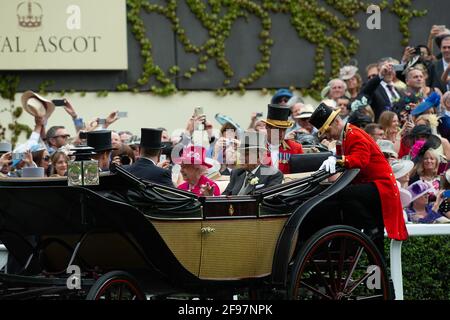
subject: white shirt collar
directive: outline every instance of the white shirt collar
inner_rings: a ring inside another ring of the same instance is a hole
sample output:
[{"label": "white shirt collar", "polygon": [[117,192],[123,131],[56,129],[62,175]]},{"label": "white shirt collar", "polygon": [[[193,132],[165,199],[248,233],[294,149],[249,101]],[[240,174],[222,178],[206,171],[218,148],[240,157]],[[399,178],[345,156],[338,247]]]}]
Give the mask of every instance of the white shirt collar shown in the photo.
[{"label": "white shirt collar", "polygon": [[260,165],[258,165],[255,169],[251,171],[251,172],[254,176],[260,167]]}]

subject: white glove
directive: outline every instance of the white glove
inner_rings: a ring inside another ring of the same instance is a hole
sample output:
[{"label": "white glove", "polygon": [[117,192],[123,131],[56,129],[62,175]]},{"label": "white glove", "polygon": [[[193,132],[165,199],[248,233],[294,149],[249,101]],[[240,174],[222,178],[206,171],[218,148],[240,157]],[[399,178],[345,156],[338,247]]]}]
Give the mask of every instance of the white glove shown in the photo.
[{"label": "white glove", "polygon": [[323,162],[319,169],[320,170],[324,169],[326,171],[332,174],[336,173],[336,158],[333,156],[329,156],[328,159]]}]

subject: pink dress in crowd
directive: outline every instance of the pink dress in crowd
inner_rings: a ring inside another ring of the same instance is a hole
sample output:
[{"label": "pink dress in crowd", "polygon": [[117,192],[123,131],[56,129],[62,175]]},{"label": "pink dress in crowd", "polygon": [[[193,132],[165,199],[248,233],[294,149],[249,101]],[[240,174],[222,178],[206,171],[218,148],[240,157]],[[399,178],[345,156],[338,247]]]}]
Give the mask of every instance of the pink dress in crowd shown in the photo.
[{"label": "pink dress in crowd", "polygon": [[202,175],[199,180],[197,184],[191,189],[190,190],[190,186],[188,182],[185,182],[179,185],[178,188],[179,189],[192,192],[198,196],[202,196],[202,194],[200,194],[201,187],[202,185],[206,185],[207,182],[209,182],[209,185],[213,186],[213,195],[215,196],[219,196],[221,195],[220,190],[217,184],[212,180],[203,175]]}]

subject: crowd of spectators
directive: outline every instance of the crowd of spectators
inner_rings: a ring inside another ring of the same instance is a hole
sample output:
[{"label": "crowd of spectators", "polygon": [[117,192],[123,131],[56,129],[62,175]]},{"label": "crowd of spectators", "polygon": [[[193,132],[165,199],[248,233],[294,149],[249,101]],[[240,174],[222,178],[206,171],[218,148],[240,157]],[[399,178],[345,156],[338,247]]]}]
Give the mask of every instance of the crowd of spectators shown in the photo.
[{"label": "crowd of spectators", "polygon": [[[428,44],[414,47],[406,47],[400,60],[390,57],[382,58],[364,68],[365,74],[360,74],[360,68],[350,65],[342,67],[338,78],[331,79],[322,91],[323,103],[340,112],[341,119],[362,128],[377,142],[387,161],[391,164],[400,189],[406,218],[411,222],[418,223],[450,222],[446,189],[450,189],[450,172],[447,165],[450,155],[450,31],[442,26],[433,26]],[[0,175],[4,178],[20,177],[37,174],[42,177],[66,177],[70,158],[70,149],[78,145],[89,145],[89,136],[106,132],[110,140],[103,148],[94,148],[100,171],[108,171],[112,165],[123,166],[132,166],[143,158],[147,158],[162,169],[170,171],[172,183],[175,187],[205,195],[220,195],[219,188],[211,178],[221,175],[230,176],[239,166],[239,151],[242,143],[240,139],[244,131],[257,133],[266,136],[266,151],[270,153],[273,145],[278,146],[273,140],[295,141],[311,152],[326,151],[336,152],[336,142],[321,139],[308,120],[316,108],[286,89],[280,89],[271,98],[269,108],[273,106],[290,110],[290,121],[293,125],[277,126],[263,117],[265,106],[250,116],[250,125],[244,129],[229,117],[218,114],[215,119],[221,126],[215,128],[212,122],[202,113],[195,111],[181,134],[170,135],[166,128],[154,128],[161,132],[161,148],[156,152],[141,147],[141,137],[130,131],[106,131],[110,125],[120,119],[117,111],[112,112],[104,119],[96,118],[87,123],[78,115],[68,99],[64,99],[64,109],[73,120],[76,134],[72,137],[64,126],[46,127],[46,123],[54,109],[54,102],[29,91],[23,94],[22,101],[25,110],[34,116],[35,126],[32,134],[26,143],[13,147],[7,142],[0,142]],[[183,159],[188,157],[186,152],[195,145],[203,145],[195,153],[201,155],[202,162],[192,165],[177,162],[174,156]],[[439,54],[433,55],[433,39],[440,50]],[[23,168],[42,168],[34,173]],[[278,163],[279,159],[274,157],[272,152],[272,163]]]}]

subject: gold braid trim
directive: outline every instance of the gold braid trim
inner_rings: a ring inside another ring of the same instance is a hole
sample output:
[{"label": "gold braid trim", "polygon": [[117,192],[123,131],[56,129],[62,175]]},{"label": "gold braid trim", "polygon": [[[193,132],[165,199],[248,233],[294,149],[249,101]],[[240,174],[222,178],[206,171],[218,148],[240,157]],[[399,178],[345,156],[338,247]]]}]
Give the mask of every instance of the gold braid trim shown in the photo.
[{"label": "gold braid trim", "polygon": [[340,110],[336,110],[332,112],[332,113],[328,118],[324,124],[319,130],[318,133],[319,137],[324,134],[324,132],[328,129],[330,125],[336,117],[340,112]]}]

